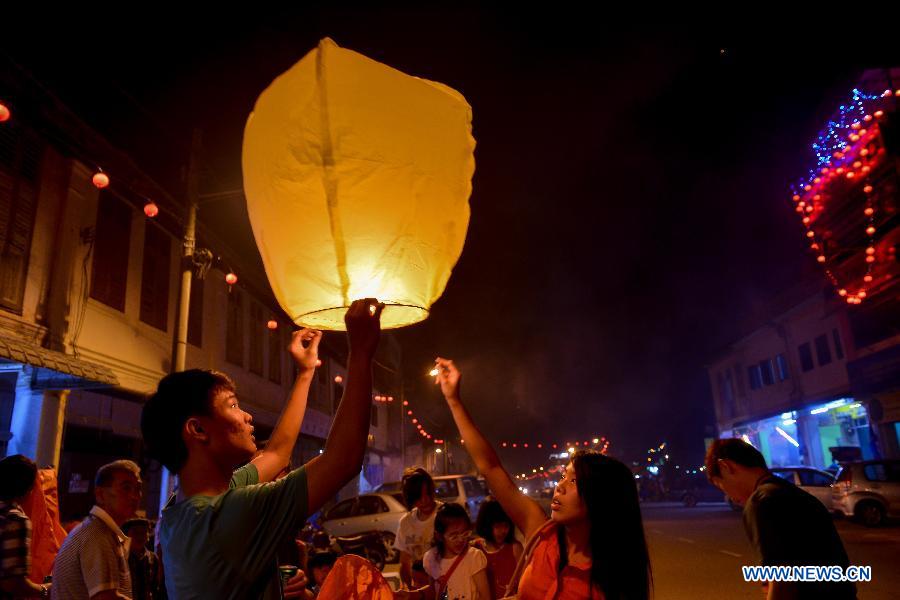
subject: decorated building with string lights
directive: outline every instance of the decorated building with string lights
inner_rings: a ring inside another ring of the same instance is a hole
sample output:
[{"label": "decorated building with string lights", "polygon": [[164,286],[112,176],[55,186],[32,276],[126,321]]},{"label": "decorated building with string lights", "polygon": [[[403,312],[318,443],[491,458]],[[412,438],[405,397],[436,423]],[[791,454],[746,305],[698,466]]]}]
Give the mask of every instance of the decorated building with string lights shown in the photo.
[{"label": "decorated building with string lights", "polygon": [[[92,480],[98,466],[118,458],[134,458],[144,469],[146,513],[153,518],[171,481],[164,469],[144,457],[139,424],[142,402],[174,364],[175,334],[181,309],[188,311],[184,367],[215,368],[234,378],[244,407],[253,415],[257,440],[268,439],[296,373],[288,349],[293,325],[277,304],[260,266],[239,256],[199,218],[194,249],[186,263],[192,275],[188,306],[179,303],[187,205],[159,185],[126,154],[100,136],[29,75],[12,67],[0,69],[0,352],[0,456],[21,453],[58,469],[62,518],[81,518],[93,503]],[[348,496],[398,478],[402,470],[400,431],[404,424],[397,382],[400,364],[383,358],[376,369],[369,447],[362,474],[341,493]],[[320,361],[294,458],[296,465],[320,453],[344,386],[346,353],[342,336],[326,337],[320,348]],[[214,203],[221,194],[207,196]],[[384,341],[390,355],[391,339]]]},{"label": "decorated building with string lights", "polygon": [[810,171],[792,184],[789,199],[810,252],[810,260],[818,264],[822,274],[776,296],[767,314],[708,367],[720,436],[741,437],[758,447],[772,466],[803,465],[826,468],[842,461],[900,456],[900,264],[897,253],[900,236],[900,111],[900,68],[866,71],[812,144],[813,156]]}]

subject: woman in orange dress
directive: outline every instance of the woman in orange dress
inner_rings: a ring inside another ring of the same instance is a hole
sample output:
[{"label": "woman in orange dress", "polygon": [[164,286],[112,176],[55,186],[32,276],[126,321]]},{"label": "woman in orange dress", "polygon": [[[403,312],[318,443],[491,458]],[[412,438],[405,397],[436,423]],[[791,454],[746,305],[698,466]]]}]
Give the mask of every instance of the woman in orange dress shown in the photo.
[{"label": "woman in orange dress", "polygon": [[439,358],[435,361],[438,374],[434,382],[440,386],[467,449],[500,505],[528,540],[524,557],[513,575],[507,593],[521,600],[648,600],[652,578],[636,487],[631,470],[621,462],[594,451],[579,451],[572,456],[556,488],[551,504],[551,516],[549,520],[539,505],[519,491],[513,480],[501,464],[495,451],[473,422],[460,397],[460,373],[451,360]]}]

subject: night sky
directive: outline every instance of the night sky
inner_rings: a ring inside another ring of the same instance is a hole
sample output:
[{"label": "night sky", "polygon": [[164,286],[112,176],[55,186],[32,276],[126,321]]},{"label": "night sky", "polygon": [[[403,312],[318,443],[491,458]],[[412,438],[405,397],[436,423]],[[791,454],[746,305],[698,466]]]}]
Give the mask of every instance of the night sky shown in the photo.
[{"label": "night sky", "polygon": [[[425,323],[397,332],[404,354],[407,391],[431,431],[450,434],[451,419],[425,374],[435,354],[455,358],[464,372],[464,394],[490,438],[558,441],[608,435],[612,453],[631,460],[665,439],[677,460],[698,465],[715,420],[704,366],[741,332],[771,297],[804,277],[819,276],[789,205],[788,181],[805,172],[810,160],[809,142],[864,69],[900,64],[896,31],[881,32],[870,22],[779,23],[734,17],[745,26],[660,23],[579,13],[461,7],[442,9],[392,3],[390,9],[320,8],[268,13],[259,5],[240,5],[249,12],[167,12],[156,4],[145,14],[75,12],[52,19],[8,12],[0,47],[180,198],[192,128],[204,130],[203,193],[241,187],[240,157],[243,126],[259,92],[325,37],[410,74],[446,83],[463,93],[473,108],[477,146],[471,221],[465,249],[444,294]],[[250,256],[256,252],[243,203],[230,202],[202,215]],[[538,455],[504,454],[514,470],[530,466]]]}]

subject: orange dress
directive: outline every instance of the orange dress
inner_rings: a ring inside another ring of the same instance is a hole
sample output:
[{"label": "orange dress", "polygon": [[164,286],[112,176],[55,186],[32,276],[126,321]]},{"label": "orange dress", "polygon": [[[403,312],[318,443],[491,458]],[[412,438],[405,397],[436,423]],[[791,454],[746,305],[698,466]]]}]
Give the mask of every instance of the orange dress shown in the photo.
[{"label": "orange dress", "polygon": [[477,545],[485,554],[487,558],[488,564],[487,568],[492,598],[497,599],[505,597],[505,593],[509,582],[516,569],[517,561],[514,550],[514,543],[505,544],[500,550],[491,552],[487,548],[487,544],[480,541]]},{"label": "orange dress", "polygon": [[591,562],[570,563],[558,574],[558,566],[560,558],[560,552],[555,524],[547,524],[537,534],[541,538],[536,542],[531,559],[522,573],[518,587],[518,600],[584,600],[589,598],[593,600],[604,600],[604,595],[597,585],[592,586],[590,580]]}]

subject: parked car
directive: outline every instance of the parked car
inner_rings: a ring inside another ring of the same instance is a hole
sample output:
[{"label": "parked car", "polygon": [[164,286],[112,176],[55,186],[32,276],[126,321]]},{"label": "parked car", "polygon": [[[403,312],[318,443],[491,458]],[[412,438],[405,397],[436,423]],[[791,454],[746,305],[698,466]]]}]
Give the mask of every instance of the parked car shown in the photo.
[{"label": "parked car", "polygon": [[[368,532],[377,531],[384,532],[388,546],[392,546],[400,518],[408,512],[402,501],[402,496],[398,493],[368,493],[340,502],[326,512],[322,522],[322,527],[329,536],[336,537],[348,537],[355,536]],[[393,557],[386,557],[389,561]]]},{"label": "parked car", "polygon": [[900,460],[870,460],[847,463],[843,465],[832,488],[832,504],[835,511],[845,516],[857,518],[864,524],[871,527],[880,525],[889,517],[900,517]]},{"label": "parked car", "polygon": [[[448,475],[434,477],[436,499],[443,502],[455,502],[466,508],[474,521],[480,504],[488,494],[486,485],[484,481],[472,475]],[[397,494],[401,493],[401,482],[390,482],[379,486],[378,492]]]},{"label": "parked car", "polygon": [[673,482],[666,495],[667,500],[677,501],[690,508],[696,506],[699,502],[710,503],[720,503],[725,502],[726,498],[723,492],[713,485],[704,474],[696,474],[692,475],[683,475]]},{"label": "parked car", "polygon": [[832,511],[832,491],[831,487],[835,480],[834,476],[828,472],[804,466],[771,467],[772,473],[787,480],[820,500],[828,510]]}]

